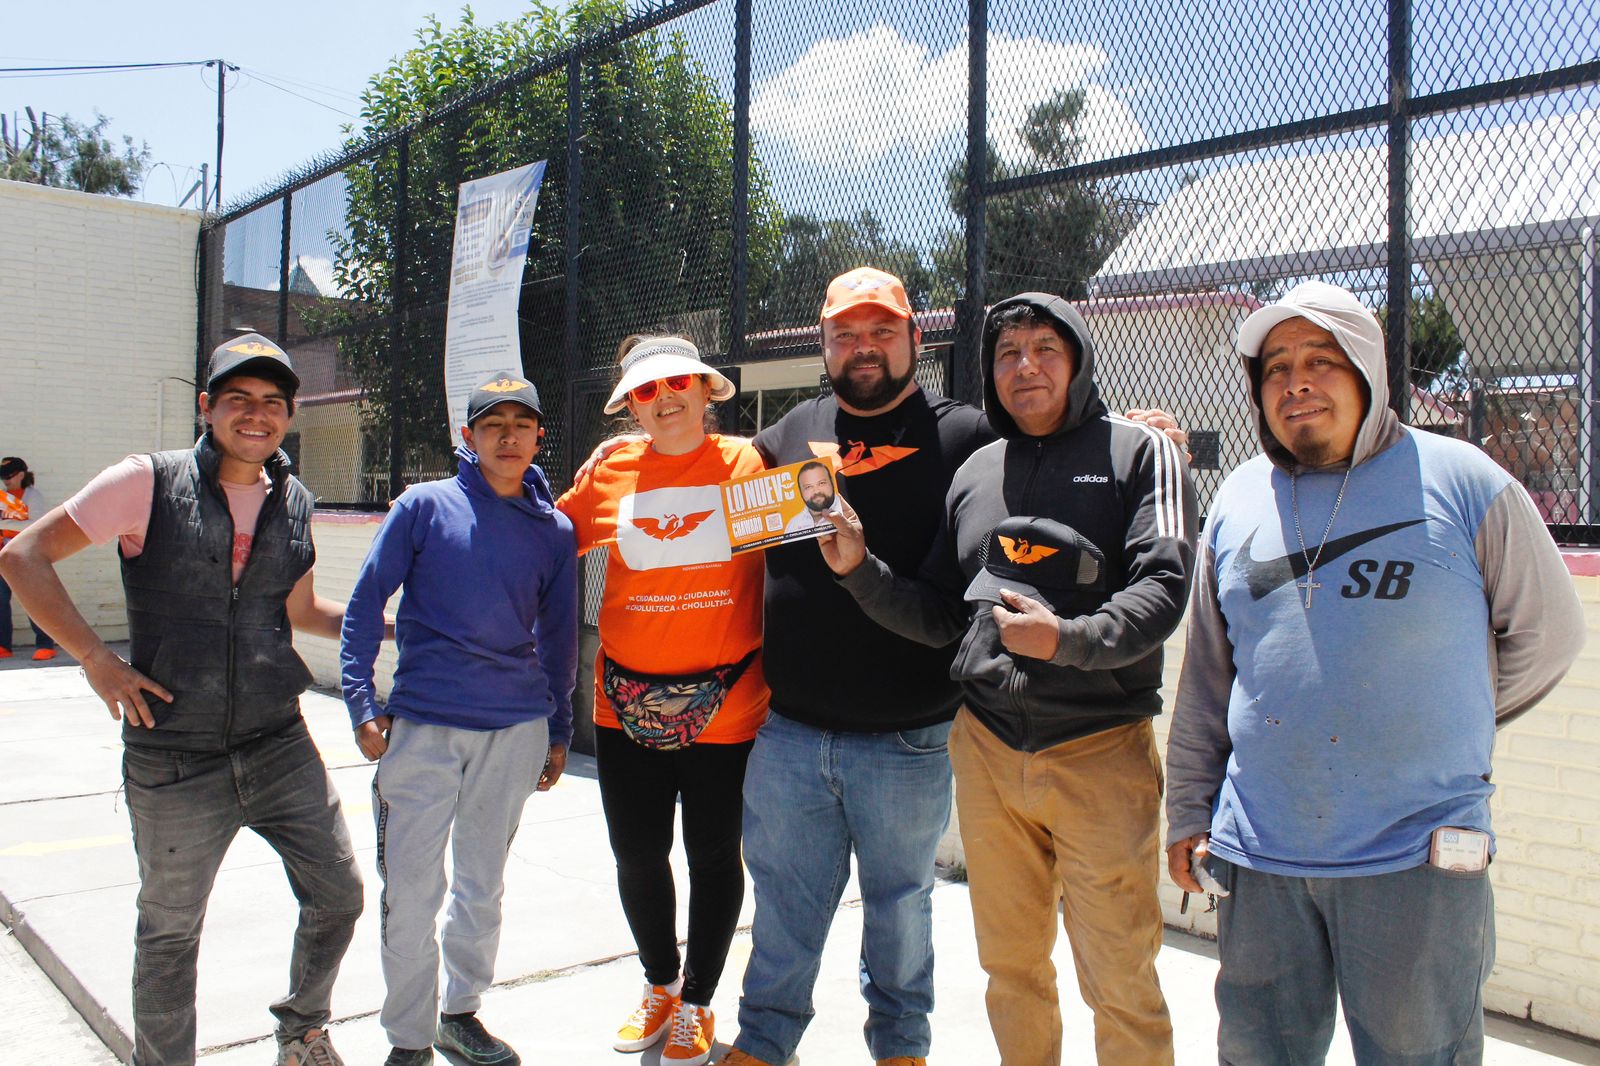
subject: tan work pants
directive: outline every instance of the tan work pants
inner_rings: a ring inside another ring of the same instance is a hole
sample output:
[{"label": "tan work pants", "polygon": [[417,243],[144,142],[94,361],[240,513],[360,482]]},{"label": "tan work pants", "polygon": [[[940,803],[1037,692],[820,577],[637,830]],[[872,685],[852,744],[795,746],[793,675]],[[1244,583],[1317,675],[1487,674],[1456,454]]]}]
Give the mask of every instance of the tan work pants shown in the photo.
[{"label": "tan work pants", "polygon": [[963,708],[949,737],[961,834],[965,852],[980,962],[989,976],[986,1003],[1003,1066],[1057,1066],[1061,1061],[1062,1025],[1052,953],[1057,903],[1064,900],[1063,917],[1083,998],[1094,1011],[1096,1053],[1101,1066],[1169,1066],[1174,1061],[1171,1024],[1154,965],[1162,940],[1162,918],[1156,892],[1159,866],[1158,813],[1164,783],[1149,720],[1115,728],[1031,754],[1009,748]]}]

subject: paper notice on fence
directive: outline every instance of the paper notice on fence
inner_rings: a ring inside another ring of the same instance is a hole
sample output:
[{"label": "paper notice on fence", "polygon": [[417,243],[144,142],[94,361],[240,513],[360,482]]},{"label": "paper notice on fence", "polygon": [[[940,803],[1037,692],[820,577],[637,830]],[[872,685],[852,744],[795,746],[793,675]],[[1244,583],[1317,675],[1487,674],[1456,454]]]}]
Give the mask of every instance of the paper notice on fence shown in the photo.
[{"label": "paper notice on fence", "polygon": [[458,441],[469,395],[478,384],[500,370],[523,375],[517,312],[532,223],[546,164],[542,161],[460,185],[447,312],[445,351],[445,382],[453,443]]},{"label": "paper notice on fence", "polygon": [[766,548],[779,543],[815,538],[835,530],[827,515],[840,510],[831,464],[821,460],[808,460],[769,470],[761,474],[732,479],[721,484],[723,510],[732,552],[737,553]]}]

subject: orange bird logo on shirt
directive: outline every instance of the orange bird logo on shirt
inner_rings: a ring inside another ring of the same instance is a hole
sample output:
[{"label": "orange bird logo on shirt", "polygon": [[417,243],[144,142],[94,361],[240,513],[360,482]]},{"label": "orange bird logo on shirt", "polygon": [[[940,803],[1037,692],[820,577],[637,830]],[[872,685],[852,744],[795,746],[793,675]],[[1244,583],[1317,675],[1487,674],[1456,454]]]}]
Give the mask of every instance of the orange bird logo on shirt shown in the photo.
[{"label": "orange bird logo on shirt", "polygon": [[715,512],[711,510],[692,513],[681,517],[675,514],[667,514],[660,519],[635,517],[632,524],[652,538],[664,541],[682,538],[690,534]]},{"label": "orange bird logo on shirt", "polygon": [[918,452],[916,448],[889,445],[867,446],[862,441],[848,441],[848,449],[842,449],[840,443],[809,441],[808,445],[816,457],[832,459],[838,473],[842,475],[858,475],[878,470]]},{"label": "orange bird logo on shirt", "polygon": [[1060,549],[1043,545],[1033,545],[1025,538],[1014,539],[1001,535],[996,535],[1007,558],[1020,565],[1027,565],[1035,563],[1057,553]]}]

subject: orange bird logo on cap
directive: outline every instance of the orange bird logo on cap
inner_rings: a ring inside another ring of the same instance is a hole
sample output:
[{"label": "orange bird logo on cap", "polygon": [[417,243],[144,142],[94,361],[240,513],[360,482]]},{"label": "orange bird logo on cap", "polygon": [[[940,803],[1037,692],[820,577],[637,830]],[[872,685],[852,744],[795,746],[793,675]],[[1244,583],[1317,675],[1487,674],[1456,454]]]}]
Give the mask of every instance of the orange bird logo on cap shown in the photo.
[{"label": "orange bird logo on cap", "polygon": [[252,356],[267,355],[276,355],[280,353],[277,348],[254,341],[228,347],[226,350]]},{"label": "orange bird logo on cap", "polygon": [[1033,545],[1025,538],[1011,538],[998,534],[997,537],[1007,558],[1020,565],[1030,565],[1057,553],[1060,549],[1044,545]]},{"label": "orange bird logo on cap", "polygon": [[715,512],[713,510],[692,513],[681,517],[675,514],[667,514],[660,519],[652,518],[633,518],[633,524],[652,538],[664,541],[682,538],[690,534]]},{"label": "orange bird logo on cap", "polygon": [[481,386],[482,391],[501,393],[520,391],[528,387],[526,383],[513,381],[507,378],[502,378]]},{"label": "orange bird logo on cap", "polygon": [[873,472],[916,453],[919,449],[890,445],[868,446],[859,441],[848,441],[849,447],[846,451],[836,442],[809,441],[808,445],[815,457],[832,459],[838,473],[842,475],[856,475]]}]

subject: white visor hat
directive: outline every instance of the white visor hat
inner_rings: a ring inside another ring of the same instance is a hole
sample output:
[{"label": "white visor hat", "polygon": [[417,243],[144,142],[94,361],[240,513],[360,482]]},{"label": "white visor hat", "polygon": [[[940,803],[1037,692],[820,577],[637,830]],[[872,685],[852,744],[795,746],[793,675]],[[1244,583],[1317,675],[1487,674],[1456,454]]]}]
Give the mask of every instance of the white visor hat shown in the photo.
[{"label": "white visor hat", "polygon": [[736,389],[730,380],[701,360],[699,350],[689,341],[673,338],[643,342],[629,352],[623,360],[621,377],[604,407],[604,414],[614,414],[625,408],[628,393],[638,386],[648,382],[685,374],[706,376],[710,385],[710,400],[724,401],[734,396]]}]

